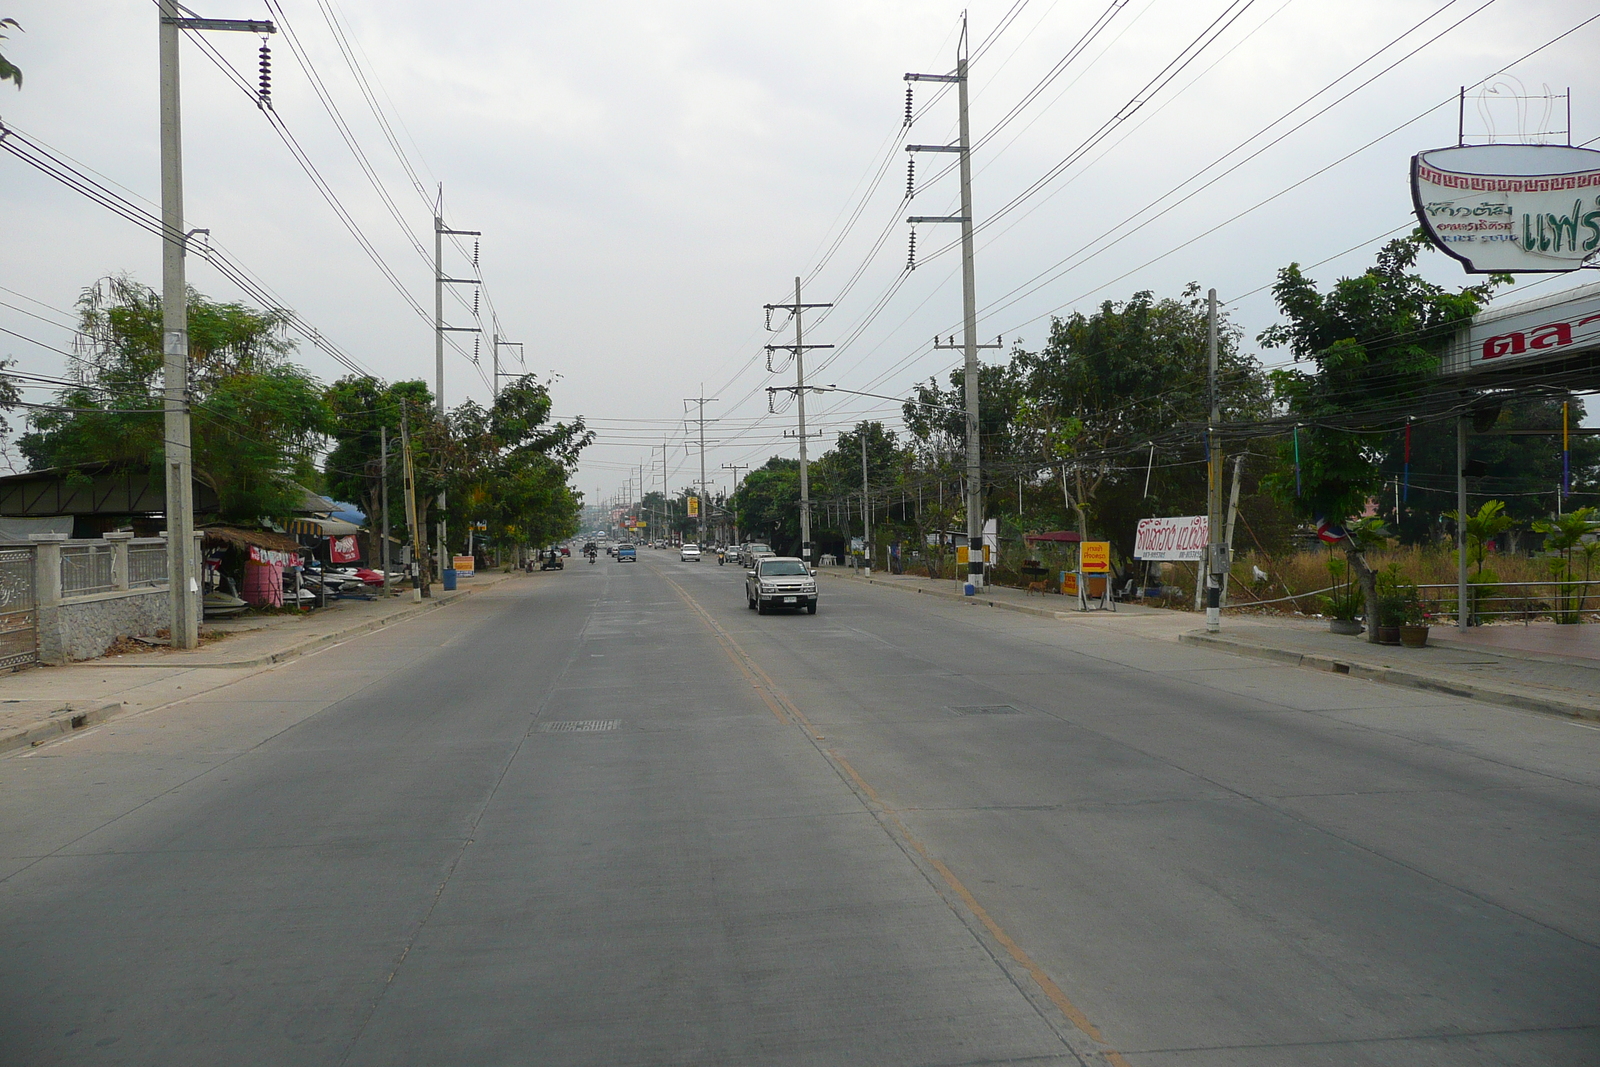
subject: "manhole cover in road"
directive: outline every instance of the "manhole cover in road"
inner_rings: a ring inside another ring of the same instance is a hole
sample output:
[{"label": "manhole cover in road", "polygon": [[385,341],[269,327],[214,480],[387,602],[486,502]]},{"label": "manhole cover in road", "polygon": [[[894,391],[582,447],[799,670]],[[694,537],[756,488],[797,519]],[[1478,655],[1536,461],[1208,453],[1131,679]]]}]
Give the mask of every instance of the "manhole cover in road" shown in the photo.
[{"label": "manhole cover in road", "polygon": [[593,720],[591,721],[556,721],[541,723],[539,728],[541,732],[598,732],[616,730],[620,725],[620,720]]},{"label": "manhole cover in road", "polygon": [[994,705],[954,706],[949,709],[953,712],[960,715],[1010,715],[1021,714],[1020,709],[1010,705]]}]

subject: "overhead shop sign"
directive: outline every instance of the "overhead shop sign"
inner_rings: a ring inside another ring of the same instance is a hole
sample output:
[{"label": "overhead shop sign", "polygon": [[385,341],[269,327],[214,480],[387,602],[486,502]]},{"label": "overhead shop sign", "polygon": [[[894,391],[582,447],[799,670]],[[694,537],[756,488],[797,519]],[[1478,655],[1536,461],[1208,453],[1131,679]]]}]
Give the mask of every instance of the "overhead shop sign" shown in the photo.
[{"label": "overhead shop sign", "polygon": [[1600,249],[1600,151],[1562,145],[1489,144],[1450,147],[1421,152],[1412,158],[1411,181],[1416,215],[1433,243],[1474,273],[1564,272],[1574,270]]},{"label": "overhead shop sign", "polygon": [[1136,530],[1134,558],[1140,560],[1165,561],[1200,561],[1203,557],[1208,538],[1208,520],[1206,516],[1151,518],[1140,520]]}]

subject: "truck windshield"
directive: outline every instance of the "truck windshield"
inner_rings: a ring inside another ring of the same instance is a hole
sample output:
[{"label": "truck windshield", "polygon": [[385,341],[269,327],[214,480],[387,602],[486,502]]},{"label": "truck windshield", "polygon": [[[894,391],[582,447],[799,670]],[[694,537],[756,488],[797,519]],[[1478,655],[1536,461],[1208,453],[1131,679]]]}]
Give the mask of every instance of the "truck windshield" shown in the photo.
[{"label": "truck windshield", "polygon": [[761,569],[762,576],[805,576],[809,573],[804,564],[797,561],[776,561],[762,564]]}]

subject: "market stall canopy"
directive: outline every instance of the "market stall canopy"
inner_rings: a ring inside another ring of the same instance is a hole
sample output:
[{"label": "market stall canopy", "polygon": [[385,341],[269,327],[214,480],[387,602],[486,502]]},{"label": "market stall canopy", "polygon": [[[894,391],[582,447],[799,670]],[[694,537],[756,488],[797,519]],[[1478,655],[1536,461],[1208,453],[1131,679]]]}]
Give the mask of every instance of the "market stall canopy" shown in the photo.
[{"label": "market stall canopy", "polygon": [[221,526],[201,527],[202,542],[206,547],[226,546],[241,549],[253,547],[274,551],[298,553],[303,549],[293,537],[273,532]]}]

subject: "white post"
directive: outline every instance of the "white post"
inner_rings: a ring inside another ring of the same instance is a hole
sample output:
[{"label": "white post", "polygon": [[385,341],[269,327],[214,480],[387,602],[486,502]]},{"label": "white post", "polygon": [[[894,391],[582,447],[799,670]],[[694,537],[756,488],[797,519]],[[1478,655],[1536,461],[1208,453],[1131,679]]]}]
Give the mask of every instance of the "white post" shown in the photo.
[{"label": "white post", "polygon": [[189,350],[187,323],[181,139],[181,104],[179,70],[179,26],[173,21],[181,15],[175,0],[159,0],[160,125],[163,231],[163,272],[162,279],[164,428],[165,474],[170,586],[170,622],[172,646],[187,649],[198,647],[198,596],[187,580],[192,571],[193,489],[187,365]]}]

